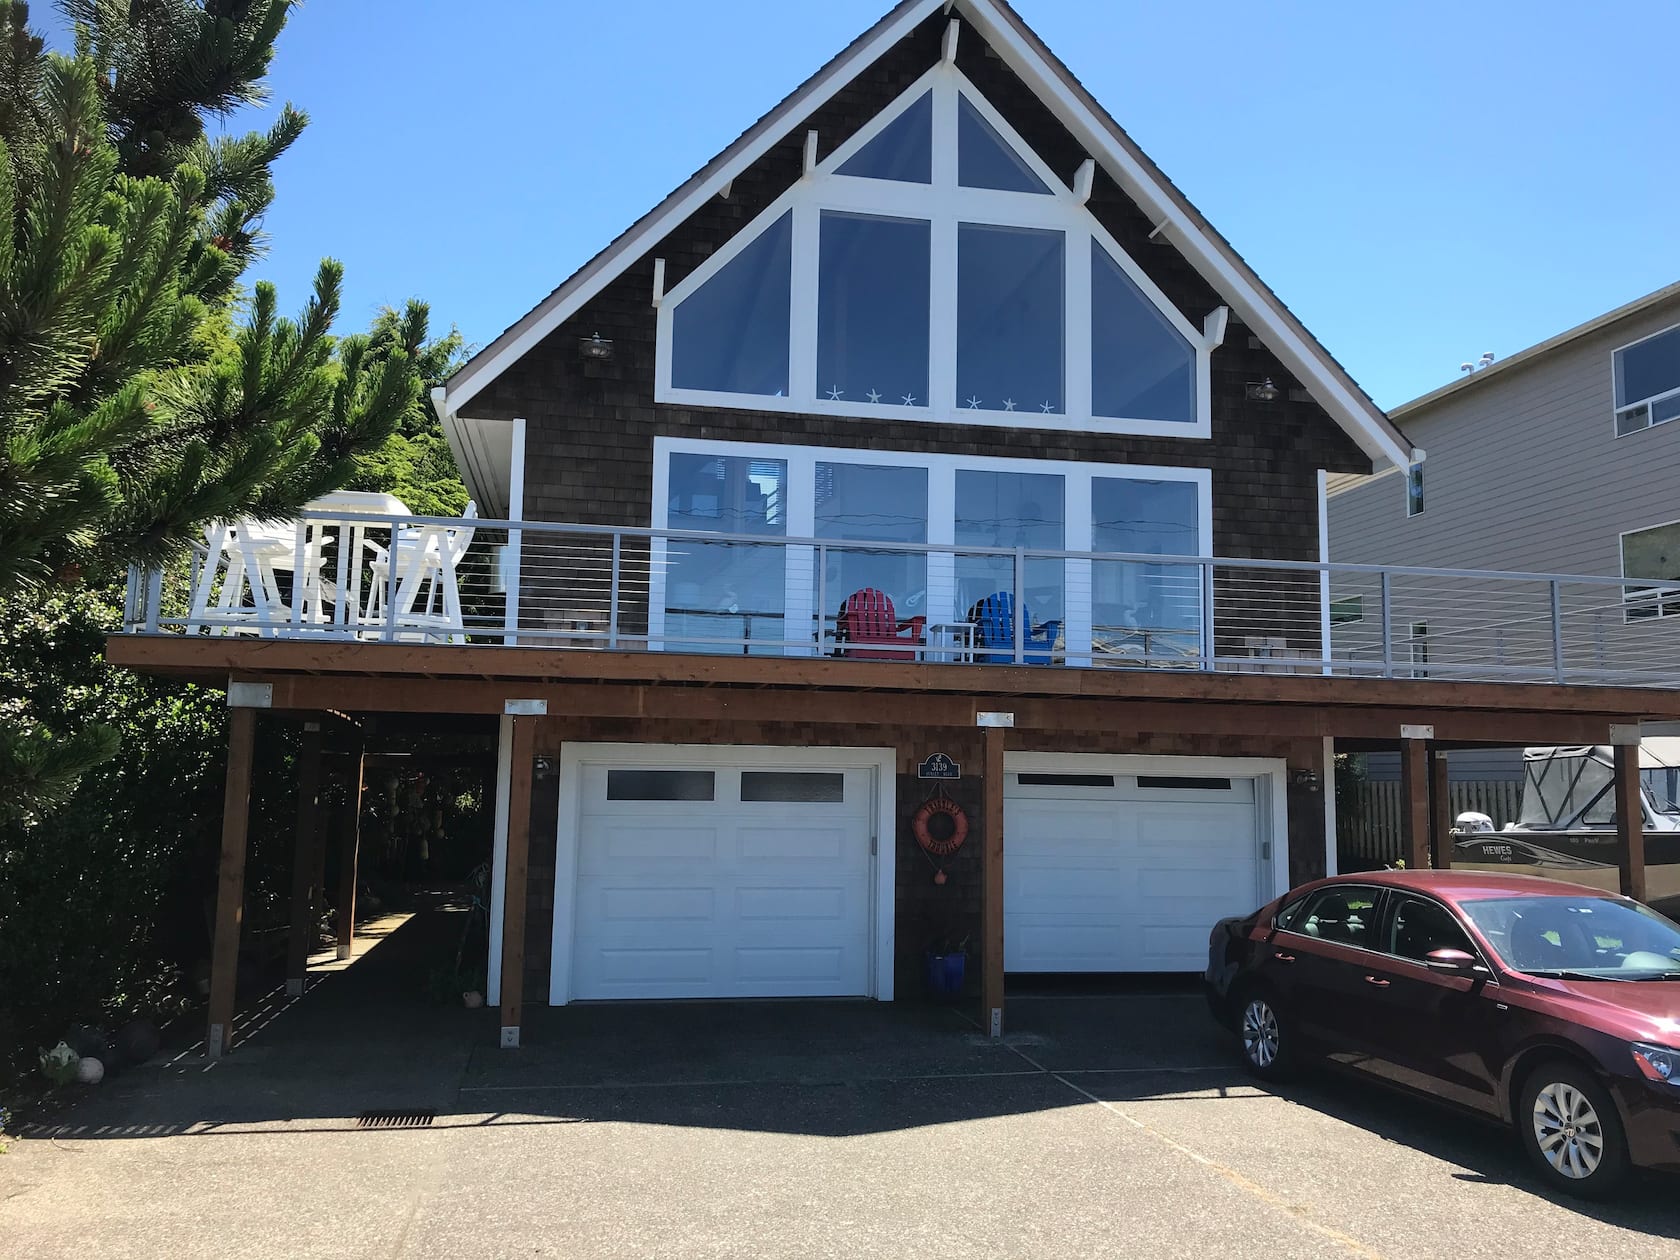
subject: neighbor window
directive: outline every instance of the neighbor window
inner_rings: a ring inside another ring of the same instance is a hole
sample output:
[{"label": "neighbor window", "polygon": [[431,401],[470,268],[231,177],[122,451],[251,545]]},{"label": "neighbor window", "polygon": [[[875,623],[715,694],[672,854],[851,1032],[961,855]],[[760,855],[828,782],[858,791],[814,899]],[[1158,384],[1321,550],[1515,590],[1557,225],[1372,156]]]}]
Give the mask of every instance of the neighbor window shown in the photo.
[{"label": "neighbor window", "polygon": [[1614,351],[1613,359],[1615,394],[1615,432],[1621,436],[1680,417],[1680,325]]},{"label": "neighbor window", "polygon": [[812,414],[1196,437],[1210,437],[1209,371],[1213,336],[1170,300],[1087,209],[1065,173],[1050,169],[953,65],[931,69],[856,135],[847,138],[721,248],[657,297],[658,351],[655,395],[660,401]]},{"label": "neighbor window", "polygon": [[1423,467],[1422,463],[1413,463],[1406,469],[1406,517],[1414,517],[1422,514],[1424,510],[1424,498]]},{"label": "neighbor window", "polygon": [[1620,541],[1623,578],[1647,579],[1663,586],[1625,586],[1626,615],[1629,620],[1680,615],[1680,521],[1646,529],[1624,533]]},{"label": "neighbor window", "polygon": [[1354,595],[1331,599],[1329,606],[1329,618],[1331,626],[1363,622],[1363,595]]}]

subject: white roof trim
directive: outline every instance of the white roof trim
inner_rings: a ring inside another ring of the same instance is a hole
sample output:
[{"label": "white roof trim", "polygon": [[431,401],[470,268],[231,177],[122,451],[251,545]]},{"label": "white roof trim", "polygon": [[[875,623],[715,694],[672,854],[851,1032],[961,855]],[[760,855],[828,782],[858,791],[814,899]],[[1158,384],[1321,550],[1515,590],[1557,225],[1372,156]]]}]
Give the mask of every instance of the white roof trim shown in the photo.
[{"label": "white roof trim", "polygon": [[[961,13],[1140,207],[1372,460],[1403,466],[1415,458],[1405,437],[1206,222],[1007,6],[994,0],[956,0],[943,6]],[[904,0],[875,26],[521,320],[461,369],[446,385],[447,411],[457,410],[778,143],[794,127],[941,6],[943,0]]]}]

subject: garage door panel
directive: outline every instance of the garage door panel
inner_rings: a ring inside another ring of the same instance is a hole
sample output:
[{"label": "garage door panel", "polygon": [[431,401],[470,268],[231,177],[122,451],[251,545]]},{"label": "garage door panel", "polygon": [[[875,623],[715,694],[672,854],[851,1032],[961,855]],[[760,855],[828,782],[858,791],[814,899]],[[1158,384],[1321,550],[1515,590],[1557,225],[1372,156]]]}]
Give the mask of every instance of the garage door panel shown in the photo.
[{"label": "garage door panel", "polygon": [[630,948],[601,948],[596,955],[599,967],[598,977],[603,986],[635,987],[644,990],[655,987],[664,988],[682,984],[695,985],[705,983],[713,973],[714,950],[708,948],[680,949],[666,947]]},{"label": "garage door panel", "polygon": [[642,921],[711,920],[715,913],[715,892],[709,887],[674,887],[608,886],[597,883],[579,887],[589,887],[601,906],[600,920],[604,923],[621,923]]},{"label": "garage door panel", "polygon": [[667,821],[616,817],[611,819],[587,819],[579,855],[579,871],[591,873],[608,869],[618,869],[621,864],[629,862],[660,864],[675,862],[711,863],[719,857],[720,830],[710,826],[674,826]]},{"label": "garage door panel", "polygon": [[750,983],[767,981],[792,982],[817,986],[833,986],[847,978],[847,950],[841,947],[812,947],[786,948],[741,948],[735,951],[736,973],[741,981]]},{"label": "garage door panel", "polygon": [[777,826],[743,825],[738,828],[741,857],[750,860],[777,860],[819,862],[845,861],[849,852],[855,853],[856,824],[812,825],[802,819],[797,825],[790,819],[785,819]]},{"label": "garage door panel", "polygon": [[1254,863],[1239,863],[1223,866],[1197,866],[1186,864],[1167,867],[1145,867],[1136,872],[1136,884],[1139,895],[1149,900],[1197,903],[1216,906],[1229,904],[1232,900],[1256,896],[1256,869]]},{"label": "garage door panel", "polygon": [[1201,970],[1206,964],[1208,931],[1180,922],[1171,924],[1141,924],[1138,932],[1139,952],[1145,963],[1141,970],[1169,971],[1184,970]]},{"label": "garage door panel", "polygon": [[1063,919],[1038,921],[1027,919],[1016,924],[1014,932],[1006,937],[1006,967],[1018,971],[1113,971],[1113,958],[1129,952],[1129,931],[1125,925],[1113,922],[1092,923]]},{"label": "garage door panel", "polygon": [[763,921],[837,922],[847,918],[851,910],[853,898],[849,890],[841,887],[812,888],[808,887],[749,887],[736,889],[735,901],[737,917],[744,923]]}]

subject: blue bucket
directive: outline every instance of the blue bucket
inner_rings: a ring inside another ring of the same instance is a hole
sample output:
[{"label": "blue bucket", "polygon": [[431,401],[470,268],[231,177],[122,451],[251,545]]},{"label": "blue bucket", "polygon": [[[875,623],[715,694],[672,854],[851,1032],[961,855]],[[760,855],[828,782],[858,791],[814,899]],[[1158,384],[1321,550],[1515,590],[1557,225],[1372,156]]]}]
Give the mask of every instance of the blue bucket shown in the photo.
[{"label": "blue bucket", "polygon": [[961,995],[964,988],[966,965],[966,954],[962,952],[939,954],[930,951],[924,955],[926,987],[931,996],[947,997]]}]

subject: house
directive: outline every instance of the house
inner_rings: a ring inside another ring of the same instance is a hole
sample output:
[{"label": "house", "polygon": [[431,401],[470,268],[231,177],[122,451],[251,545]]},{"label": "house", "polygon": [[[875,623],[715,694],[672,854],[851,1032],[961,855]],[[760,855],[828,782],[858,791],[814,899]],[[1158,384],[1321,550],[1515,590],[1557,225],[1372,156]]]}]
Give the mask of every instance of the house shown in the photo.
[{"label": "house", "polygon": [[[1541,731],[1553,742],[1609,740],[1612,725],[1680,714],[1680,694],[1601,674],[1510,678],[1486,652],[1423,675],[1395,665],[1385,600],[1345,643],[1333,634],[1323,499],[1327,477],[1410,466],[1414,446],[1002,0],[904,0],[476,356],[433,396],[482,514],[478,521],[414,521],[344,509],[275,551],[212,552],[197,580],[225,594],[182,617],[162,606],[163,575],[136,575],[129,628],[108,640],[109,659],[140,670],[225,683],[233,710],[210,1048],[228,1046],[252,722],[469,715],[500,722],[491,987],[507,1044],[517,1045],[526,1002],[835,995],[890,1000],[920,994],[925,951],[969,941],[986,1026],[1003,1029],[1006,973],[1200,971],[1212,921],[1246,911],[1335,864],[1331,754],[1369,741],[1405,750],[1410,852],[1428,855],[1428,751]],[[1420,592],[1397,581],[1394,617]]]},{"label": "house", "polygon": [[[1619,638],[1625,647],[1637,643],[1643,663],[1661,682],[1678,678],[1672,583],[1680,581],[1680,510],[1672,490],[1680,476],[1680,414],[1680,283],[1665,287],[1502,360],[1467,366],[1459,377],[1390,413],[1429,456],[1424,463],[1332,478],[1328,490],[1331,558],[1334,562],[1597,576],[1600,584],[1562,583],[1564,632],[1585,645]],[[1482,598],[1420,612],[1405,625],[1400,650],[1408,661],[1423,666],[1455,640],[1486,639],[1485,626],[1504,621],[1495,602]],[[1451,759],[1453,781],[1508,788],[1483,797],[1513,805],[1523,772],[1521,747],[1456,752]],[[1397,780],[1399,767],[1392,753],[1368,758],[1368,777],[1377,782]],[[1351,600],[1335,614],[1352,620],[1360,610]],[[1520,636],[1514,631],[1506,641],[1515,664]]]}]

